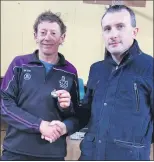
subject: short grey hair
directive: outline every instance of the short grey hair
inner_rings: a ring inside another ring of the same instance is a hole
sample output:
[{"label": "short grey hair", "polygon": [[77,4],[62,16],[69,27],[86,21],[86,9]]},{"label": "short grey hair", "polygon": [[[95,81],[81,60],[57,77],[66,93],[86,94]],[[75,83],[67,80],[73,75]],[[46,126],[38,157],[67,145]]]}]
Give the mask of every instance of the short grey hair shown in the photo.
[{"label": "short grey hair", "polygon": [[38,29],[38,25],[42,22],[47,21],[51,23],[56,22],[59,26],[61,30],[61,34],[64,34],[66,31],[66,27],[64,23],[60,17],[61,16],[57,13],[58,14],[55,14],[49,10],[44,12],[43,12],[39,15],[35,21],[34,25],[33,26],[34,32],[37,33]]},{"label": "short grey hair", "polygon": [[130,15],[131,23],[132,27],[136,27],[136,19],[134,11],[128,7],[124,5],[112,5],[114,6],[110,6],[106,11],[104,15],[103,15],[101,20],[103,20],[103,19],[107,13],[111,13],[118,12],[122,10],[124,10],[128,11]]}]

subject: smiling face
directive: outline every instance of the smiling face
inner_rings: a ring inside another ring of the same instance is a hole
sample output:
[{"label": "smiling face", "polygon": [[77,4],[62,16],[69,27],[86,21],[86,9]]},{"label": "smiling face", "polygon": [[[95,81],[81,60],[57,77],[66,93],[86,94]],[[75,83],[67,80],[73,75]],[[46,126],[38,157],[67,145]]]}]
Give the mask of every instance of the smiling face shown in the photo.
[{"label": "smiling face", "polygon": [[121,55],[127,50],[128,50],[133,43],[138,31],[138,28],[134,27],[133,26],[132,28],[130,15],[128,11],[123,9],[123,10],[116,12],[107,13],[102,20],[102,22],[103,36],[106,48],[112,55]]},{"label": "smiling face", "polygon": [[38,45],[39,50],[42,54],[46,55],[50,55],[57,54],[58,52],[59,45],[63,43],[64,42],[65,34],[66,33],[62,34],[61,31],[60,26],[57,24],[59,23],[53,22],[44,21],[39,24],[37,29],[37,33],[34,33],[36,42]]}]

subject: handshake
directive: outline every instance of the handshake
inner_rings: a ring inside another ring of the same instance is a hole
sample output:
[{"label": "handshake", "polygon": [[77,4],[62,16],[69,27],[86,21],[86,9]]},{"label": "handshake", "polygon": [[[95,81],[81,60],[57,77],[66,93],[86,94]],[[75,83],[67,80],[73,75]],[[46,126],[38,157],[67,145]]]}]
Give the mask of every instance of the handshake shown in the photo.
[{"label": "handshake", "polygon": [[[67,129],[65,124],[63,122],[56,120],[51,121],[53,122],[45,121],[43,120],[40,125],[41,138],[46,140],[50,142],[51,143],[55,141],[61,136],[67,133]],[[71,102],[71,98],[70,93],[65,90],[59,90],[55,91],[56,95],[58,98],[58,100],[60,107],[64,109],[69,107]]]},{"label": "handshake", "polygon": [[50,142],[51,143],[55,141],[61,136],[67,133],[67,129],[65,124],[63,122],[56,120],[51,121],[53,122],[43,121],[41,122],[40,127],[40,131],[42,135],[41,134],[41,138],[46,140]]}]

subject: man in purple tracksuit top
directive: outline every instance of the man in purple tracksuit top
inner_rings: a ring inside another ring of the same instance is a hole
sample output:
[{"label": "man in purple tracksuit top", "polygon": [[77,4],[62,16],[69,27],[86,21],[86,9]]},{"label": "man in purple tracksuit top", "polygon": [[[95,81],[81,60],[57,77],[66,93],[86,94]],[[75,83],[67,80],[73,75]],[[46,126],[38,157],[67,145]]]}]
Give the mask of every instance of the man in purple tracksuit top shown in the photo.
[{"label": "man in purple tracksuit top", "polygon": [[34,34],[36,42],[38,45],[38,50],[36,50],[31,54],[24,55],[15,57],[8,69],[3,79],[1,87],[1,114],[4,121],[9,124],[3,144],[2,160],[55,160],[63,160],[66,155],[66,134],[74,133],[77,128],[78,123],[75,117],[75,106],[73,109],[73,105],[78,105],[78,95],[77,72],[75,68],[72,64],[65,60],[64,56],[58,52],[59,45],[63,43],[65,38],[66,27],[59,16],[49,11],[46,11],[38,16],[34,25]]}]

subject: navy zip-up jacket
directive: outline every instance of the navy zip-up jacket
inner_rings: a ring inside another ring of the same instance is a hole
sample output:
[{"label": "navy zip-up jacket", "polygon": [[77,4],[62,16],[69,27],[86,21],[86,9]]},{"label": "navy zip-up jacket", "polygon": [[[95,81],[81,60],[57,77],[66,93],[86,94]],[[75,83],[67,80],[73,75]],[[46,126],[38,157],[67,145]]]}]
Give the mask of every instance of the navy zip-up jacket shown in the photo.
[{"label": "navy zip-up jacket", "polygon": [[[41,138],[41,134],[39,130],[39,127],[42,120],[48,121],[57,120],[63,121],[66,125],[69,134],[73,133],[77,127],[78,122],[75,117],[75,105],[78,105],[78,87],[77,72],[74,66],[67,61],[65,59],[63,55],[59,53],[60,60],[57,65],[54,65],[52,69],[46,74],[46,70],[43,64],[38,58],[38,49],[34,53],[26,55],[18,56],[13,60],[8,69],[3,79],[1,87],[1,111],[2,119],[8,123],[8,128],[4,140],[3,144],[3,148],[12,152],[40,157],[66,157],[66,135],[62,136],[55,142],[51,143]],[[51,93],[54,89],[59,90],[64,89],[70,92],[72,101],[71,105],[68,109],[64,110],[59,106],[57,100],[51,96]]]},{"label": "navy zip-up jacket", "polygon": [[90,118],[88,125],[88,131],[85,136],[80,146],[81,150],[81,155],[80,160],[145,160],[149,160],[150,150],[152,135],[154,124],[154,70],[154,58],[148,55],[143,53],[140,49],[136,40],[135,40],[133,45],[126,53],[122,61],[119,66],[114,62],[108,51],[106,55],[105,60],[95,63],[91,66],[87,86],[87,91],[84,99],[82,108],[78,110],[80,110],[79,117],[80,115],[80,124],[82,128],[86,124],[86,117]]}]

